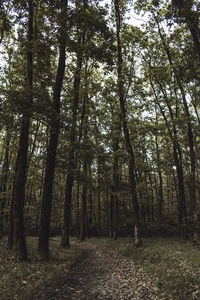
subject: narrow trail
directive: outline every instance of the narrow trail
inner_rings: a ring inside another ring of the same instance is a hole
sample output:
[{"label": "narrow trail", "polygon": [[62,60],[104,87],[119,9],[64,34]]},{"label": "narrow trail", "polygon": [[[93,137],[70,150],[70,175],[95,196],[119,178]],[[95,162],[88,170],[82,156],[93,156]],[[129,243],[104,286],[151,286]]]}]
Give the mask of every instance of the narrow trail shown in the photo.
[{"label": "narrow trail", "polygon": [[48,300],[62,299],[81,300],[83,299],[88,300],[94,300],[98,299],[105,300],[141,300],[139,299],[148,300],[165,300],[164,296],[154,284],[155,279],[144,273],[142,269],[134,264],[134,262],[129,259],[118,256],[106,254],[102,251],[94,246],[86,242],[78,245],[77,246],[81,248],[85,257],[82,261],[69,270],[65,277],[65,284],[57,288],[56,291],[50,291]]}]

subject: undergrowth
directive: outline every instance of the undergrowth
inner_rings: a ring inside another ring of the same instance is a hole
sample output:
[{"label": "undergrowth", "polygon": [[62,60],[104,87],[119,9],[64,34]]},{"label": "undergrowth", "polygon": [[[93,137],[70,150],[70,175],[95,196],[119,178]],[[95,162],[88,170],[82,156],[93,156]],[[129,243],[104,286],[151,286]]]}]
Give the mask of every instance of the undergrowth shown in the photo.
[{"label": "undergrowth", "polygon": [[165,300],[187,300],[200,299],[200,251],[193,246],[191,242],[184,242],[178,239],[172,238],[151,238],[143,240],[143,247],[138,248],[134,246],[133,238],[121,238],[116,241],[105,238],[103,239],[91,239],[91,242],[101,247],[105,251],[116,255],[120,255],[131,258],[138,265],[142,267],[145,272],[154,276],[156,285],[164,292],[166,296]]},{"label": "undergrowth", "polygon": [[42,300],[47,298],[47,293],[51,288],[52,290],[61,284],[64,284],[64,273],[74,264],[82,259],[82,251],[72,246],[70,249],[60,248],[60,238],[55,237],[50,240],[50,261],[43,263],[38,260],[37,253],[37,238],[31,237],[27,238],[27,245],[29,260],[28,262],[17,262],[12,252],[9,252],[6,248],[6,240],[0,241],[0,299],[5,300],[11,299],[24,300],[38,299]]}]

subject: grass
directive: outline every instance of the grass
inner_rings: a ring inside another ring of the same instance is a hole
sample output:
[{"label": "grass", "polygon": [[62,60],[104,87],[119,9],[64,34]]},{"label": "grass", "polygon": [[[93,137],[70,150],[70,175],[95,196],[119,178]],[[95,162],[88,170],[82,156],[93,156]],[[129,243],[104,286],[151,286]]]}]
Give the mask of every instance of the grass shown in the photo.
[{"label": "grass", "polygon": [[49,262],[43,263],[38,260],[37,253],[37,238],[31,237],[27,237],[27,247],[30,260],[27,262],[17,262],[13,256],[13,254],[6,249],[6,239],[0,241],[0,299],[5,300],[15,299],[19,300],[42,299],[40,300],[46,299],[48,288],[54,289],[60,284],[64,283],[64,273],[74,264],[82,259],[82,251],[72,246],[70,249],[59,248],[60,241],[59,237],[50,238],[50,252],[51,258]]},{"label": "grass", "polygon": [[178,239],[166,238],[151,238],[143,240],[143,247],[139,248],[135,247],[132,239],[128,238],[121,238],[116,241],[112,241],[109,239],[92,239],[91,242],[97,244],[107,252],[131,258],[138,265],[142,267],[145,272],[153,275],[156,279],[156,285],[163,290],[166,296],[165,300],[187,300],[200,299],[200,252],[197,248],[193,247],[191,242],[184,242]]}]

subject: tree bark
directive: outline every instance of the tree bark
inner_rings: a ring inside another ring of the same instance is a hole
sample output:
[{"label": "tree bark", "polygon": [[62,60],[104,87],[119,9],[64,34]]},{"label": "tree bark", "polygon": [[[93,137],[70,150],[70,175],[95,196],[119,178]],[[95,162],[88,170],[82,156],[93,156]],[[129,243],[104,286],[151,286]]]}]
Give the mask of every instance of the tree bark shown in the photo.
[{"label": "tree bark", "polygon": [[61,241],[61,247],[70,247],[69,234],[70,236],[70,226],[71,210],[72,194],[72,190],[74,179],[74,171],[76,167],[75,150],[75,146],[77,134],[77,115],[78,111],[79,97],[81,78],[81,74],[83,58],[83,54],[82,47],[84,43],[85,39],[85,30],[83,30],[82,34],[79,38],[79,51],[77,54],[77,64],[74,79],[74,94],[72,108],[72,114],[73,112],[69,143],[70,145],[69,149],[69,153],[68,172],[66,182],[65,198],[64,209],[64,214],[63,229]]},{"label": "tree bark", "polygon": [[27,254],[25,234],[24,225],[24,214],[23,209],[25,197],[25,191],[26,177],[27,165],[28,143],[30,122],[32,111],[32,105],[33,97],[32,93],[33,75],[33,55],[32,51],[33,35],[33,0],[28,0],[28,35],[27,58],[27,102],[23,112],[21,130],[19,140],[19,144],[15,168],[15,175],[13,189],[13,213],[14,235],[14,248],[16,256],[19,260],[27,260]]},{"label": "tree bark", "polygon": [[38,252],[40,257],[43,261],[49,259],[49,242],[50,226],[50,222],[52,203],[52,195],[54,175],[55,166],[56,152],[58,140],[60,120],[60,99],[65,69],[65,59],[66,37],[66,22],[67,0],[61,0],[60,25],[60,36],[59,59],[56,77],[55,83],[53,91],[53,101],[52,105],[53,111],[51,119],[50,128],[50,138],[47,153],[47,158],[46,163],[42,202],[40,222],[39,237]]}]

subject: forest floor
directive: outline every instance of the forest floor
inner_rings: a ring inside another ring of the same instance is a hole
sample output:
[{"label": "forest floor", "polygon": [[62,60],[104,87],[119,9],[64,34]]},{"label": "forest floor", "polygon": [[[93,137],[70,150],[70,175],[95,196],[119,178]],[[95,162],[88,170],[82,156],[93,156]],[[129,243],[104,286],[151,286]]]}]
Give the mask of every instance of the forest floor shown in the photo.
[{"label": "forest floor", "polygon": [[5,247],[6,241],[0,241],[0,299],[4,300],[11,299],[27,300],[32,299],[46,299],[51,300],[55,299],[88,300],[104,299],[117,300],[143,300],[185,300],[200,299],[200,251],[196,248],[192,246],[191,242],[184,242],[177,239],[151,238],[143,240],[143,247],[139,248],[135,247],[131,238],[121,238],[116,241],[111,240],[107,238],[93,239],[82,242],[72,241],[72,247],[68,249],[59,248],[60,238],[56,237],[50,240],[51,258],[48,263],[42,263],[38,261],[37,254],[37,238],[28,238],[28,246],[30,261],[25,263],[16,262],[11,252],[8,252]]}]

